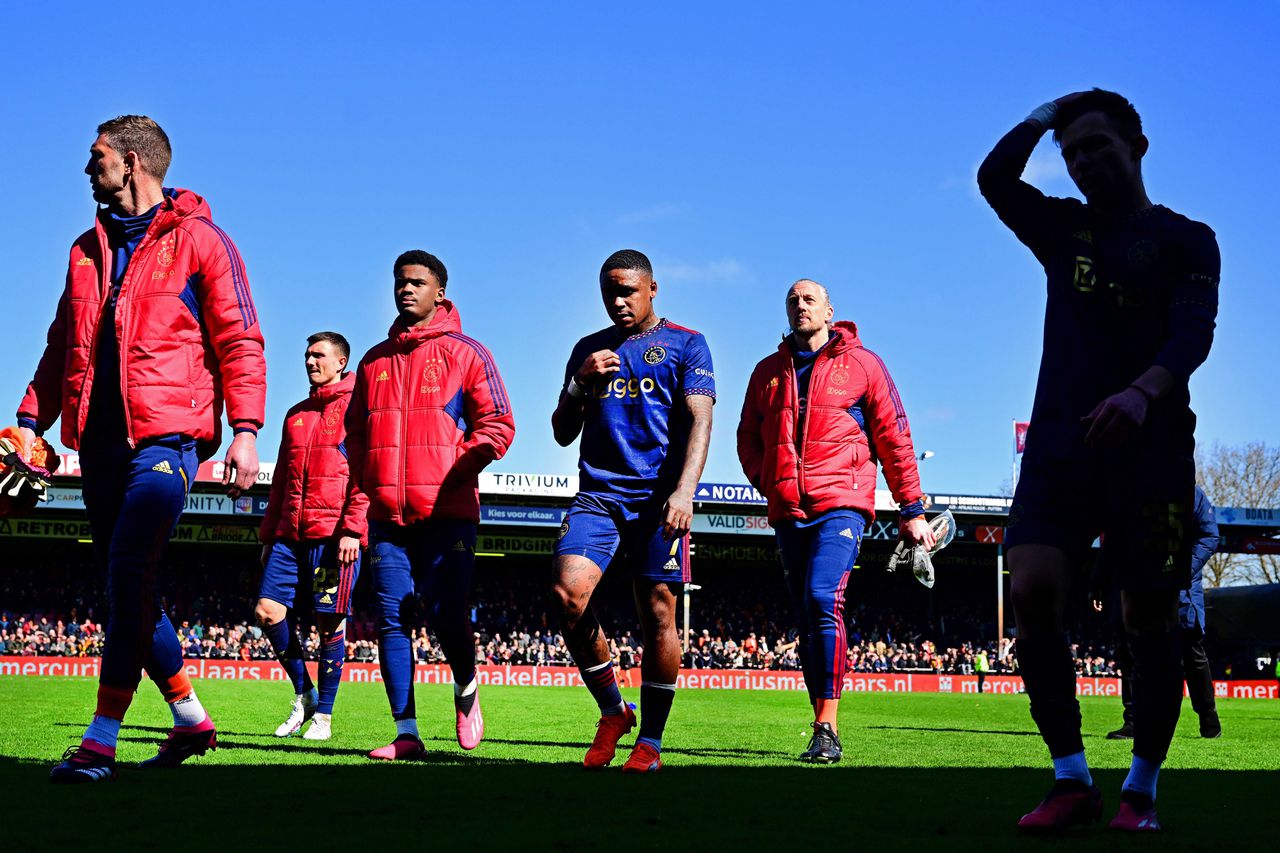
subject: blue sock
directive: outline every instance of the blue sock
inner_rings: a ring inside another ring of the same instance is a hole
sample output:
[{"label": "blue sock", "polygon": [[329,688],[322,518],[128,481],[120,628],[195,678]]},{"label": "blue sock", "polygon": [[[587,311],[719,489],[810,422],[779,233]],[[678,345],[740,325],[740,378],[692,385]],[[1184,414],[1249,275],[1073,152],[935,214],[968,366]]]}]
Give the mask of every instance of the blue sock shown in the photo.
[{"label": "blue sock", "polygon": [[1084,750],[1070,755],[1058,758],[1052,758],[1056,780],[1076,780],[1090,787],[1093,782],[1087,763]]},{"label": "blue sock", "polygon": [[1161,767],[1161,763],[1142,758],[1135,754],[1132,759],[1131,767],[1128,775],[1122,786],[1122,792],[1131,791],[1148,796],[1153,802],[1156,798],[1156,790],[1158,777]]},{"label": "blue sock", "polygon": [[638,740],[646,742],[660,750],[662,737],[674,698],[675,684],[664,684],[642,680],[641,691],[641,716]]},{"label": "blue sock", "polygon": [[397,721],[416,718],[416,705],[413,691],[414,663],[410,638],[397,626],[391,626],[380,631],[379,650],[380,669],[393,718]]},{"label": "blue sock", "polygon": [[289,621],[287,617],[279,622],[263,627],[263,633],[270,643],[276,656],[288,675],[296,694],[300,695],[311,691],[313,686],[302,658],[301,648],[295,633],[291,629]]},{"label": "blue sock", "polygon": [[589,691],[596,701],[603,715],[623,714],[623,701],[617,683],[612,662],[608,661],[604,663],[590,667],[580,667],[580,673]]},{"label": "blue sock", "polygon": [[319,664],[319,684],[317,713],[332,714],[334,703],[342,677],[345,658],[345,631],[334,634],[321,648]]}]

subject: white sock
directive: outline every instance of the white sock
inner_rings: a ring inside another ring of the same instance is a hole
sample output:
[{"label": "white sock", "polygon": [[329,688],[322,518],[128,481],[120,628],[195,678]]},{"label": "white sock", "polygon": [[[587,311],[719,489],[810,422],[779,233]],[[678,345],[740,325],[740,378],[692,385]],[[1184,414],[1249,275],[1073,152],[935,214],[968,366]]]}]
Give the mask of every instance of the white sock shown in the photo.
[{"label": "white sock", "polygon": [[1052,759],[1055,772],[1055,778],[1059,780],[1068,779],[1079,781],[1087,786],[1092,785],[1093,781],[1087,763],[1084,750],[1071,755]]},{"label": "white sock", "polygon": [[116,747],[122,721],[98,715],[95,715],[85,732],[84,739],[91,740],[113,749]]},{"label": "white sock", "polygon": [[203,723],[207,715],[193,689],[189,695],[173,703],[169,703],[175,726],[193,727]]},{"label": "white sock", "polygon": [[415,717],[406,719],[395,721],[397,737],[404,735],[411,735],[416,738],[420,737]]},{"label": "white sock", "polygon": [[478,688],[478,678],[474,677],[465,688],[455,682],[454,687],[454,692],[456,697],[464,697],[475,693]]},{"label": "white sock", "polygon": [[323,723],[327,724],[331,722],[331,714],[321,713],[318,712],[313,715],[313,724],[318,723]]}]

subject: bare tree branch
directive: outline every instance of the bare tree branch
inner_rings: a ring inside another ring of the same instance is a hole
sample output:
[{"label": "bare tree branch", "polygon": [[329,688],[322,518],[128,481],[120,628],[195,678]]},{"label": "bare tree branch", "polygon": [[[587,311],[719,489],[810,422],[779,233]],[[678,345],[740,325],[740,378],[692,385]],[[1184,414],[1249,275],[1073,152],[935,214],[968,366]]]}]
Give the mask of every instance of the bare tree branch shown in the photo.
[{"label": "bare tree branch", "polygon": [[[1263,442],[1250,442],[1242,445],[1213,445],[1197,449],[1197,475],[1201,486],[1215,506],[1272,508],[1280,506],[1280,447],[1269,447]],[[1275,555],[1220,554],[1213,556],[1205,567],[1205,586],[1270,583],[1280,582],[1280,558]]]}]

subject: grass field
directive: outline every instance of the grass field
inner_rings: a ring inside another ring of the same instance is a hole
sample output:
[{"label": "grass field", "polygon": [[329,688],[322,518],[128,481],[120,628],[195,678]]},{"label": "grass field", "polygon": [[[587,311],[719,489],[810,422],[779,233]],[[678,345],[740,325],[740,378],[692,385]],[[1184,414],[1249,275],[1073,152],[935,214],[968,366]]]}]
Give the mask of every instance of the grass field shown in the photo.
[{"label": "grass field", "polygon": [[[382,689],[377,684],[345,683],[338,700],[334,738],[323,745],[271,737],[291,698],[282,683],[202,681],[197,688],[219,727],[219,749],[172,772],[123,769],[114,784],[52,786],[47,771],[66,747],[77,743],[93,703],[95,682],[89,679],[0,677],[0,826],[8,842],[45,849],[76,845],[92,850],[261,845],[329,849],[343,843],[429,846],[461,843],[480,849],[793,848],[804,843],[862,849],[1106,849],[1116,846],[1169,850],[1275,849],[1280,828],[1280,703],[1261,700],[1220,701],[1225,736],[1212,742],[1196,737],[1195,716],[1187,705],[1160,784],[1160,807],[1166,831],[1159,839],[1119,837],[1098,826],[1058,839],[1021,839],[1011,827],[1038,800],[1050,782],[1046,753],[1020,696],[847,694],[840,721],[846,760],[832,768],[798,765],[793,758],[807,743],[804,696],[782,692],[681,691],[664,740],[664,771],[649,777],[624,776],[614,768],[591,774],[577,766],[593,733],[594,707],[583,689],[490,686],[482,691],[488,738],[477,751],[464,753],[453,740],[450,688],[418,686],[419,720],[431,757],[411,765],[373,764],[363,754],[393,735]],[[1120,717],[1116,699],[1082,699],[1088,756],[1111,813],[1128,763],[1129,744],[1103,739]],[[167,710],[145,681],[119,745],[122,764],[148,758],[171,724]]]}]

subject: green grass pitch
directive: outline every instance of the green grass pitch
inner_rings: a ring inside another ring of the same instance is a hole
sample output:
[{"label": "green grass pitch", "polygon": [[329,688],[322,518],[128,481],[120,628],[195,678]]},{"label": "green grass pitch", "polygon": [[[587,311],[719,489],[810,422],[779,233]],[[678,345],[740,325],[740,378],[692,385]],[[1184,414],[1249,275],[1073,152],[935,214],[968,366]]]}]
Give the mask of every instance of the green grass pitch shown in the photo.
[{"label": "green grass pitch", "polygon": [[[292,699],[283,683],[201,681],[197,691],[219,727],[219,749],[174,771],[139,771],[127,765],[150,756],[171,722],[166,708],[146,681],[122,734],[120,779],[102,785],[52,786],[47,771],[66,747],[77,743],[92,707],[96,682],[80,678],[0,677],[0,812],[5,838],[42,849],[208,849],[233,845],[293,849],[332,849],[341,844],[430,847],[460,843],[479,849],[623,850],[636,848],[789,849],[802,843],[860,849],[1108,849],[1118,844],[1161,850],[1273,849],[1280,829],[1280,703],[1261,700],[1220,700],[1225,736],[1213,742],[1196,737],[1196,718],[1187,705],[1160,784],[1160,811],[1167,830],[1159,839],[1120,839],[1100,826],[1079,830],[1062,839],[1021,839],[1012,825],[1049,787],[1048,758],[1020,695],[849,694],[841,707],[845,761],[833,767],[803,767],[793,759],[806,745],[807,707],[800,693],[684,690],[678,696],[664,741],[665,769],[652,777],[623,776],[616,768],[590,774],[577,766],[593,734],[594,706],[583,688],[490,687],[482,689],[488,739],[472,754],[456,747],[449,687],[417,687],[419,721],[431,757],[410,765],[373,764],[363,754],[394,734],[380,684],[344,683],[337,702],[334,739],[320,744],[271,737]],[[1102,737],[1120,721],[1117,699],[1082,699],[1087,751],[1111,814],[1128,764],[1129,745]]]}]

